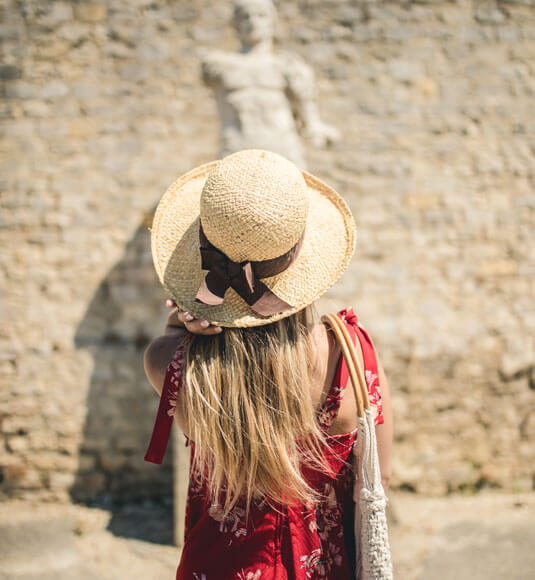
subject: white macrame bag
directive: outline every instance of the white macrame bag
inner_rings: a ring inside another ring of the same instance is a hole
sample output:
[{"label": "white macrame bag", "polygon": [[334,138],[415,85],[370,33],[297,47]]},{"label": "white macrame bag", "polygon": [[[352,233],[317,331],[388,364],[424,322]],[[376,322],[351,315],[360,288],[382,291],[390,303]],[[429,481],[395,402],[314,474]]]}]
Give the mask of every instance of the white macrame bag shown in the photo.
[{"label": "white macrame bag", "polygon": [[335,314],[328,314],[321,319],[329,323],[342,349],[348,368],[357,403],[358,423],[358,434],[356,443],[353,447],[355,475],[353,498],[355,502],[355,525],[356,559],[355,580],[392,580],[393,576],[386,513],[388,499],[382,486],[375,430],[375,414],[369,403],[367,386],[353,342],[343,321]]}]

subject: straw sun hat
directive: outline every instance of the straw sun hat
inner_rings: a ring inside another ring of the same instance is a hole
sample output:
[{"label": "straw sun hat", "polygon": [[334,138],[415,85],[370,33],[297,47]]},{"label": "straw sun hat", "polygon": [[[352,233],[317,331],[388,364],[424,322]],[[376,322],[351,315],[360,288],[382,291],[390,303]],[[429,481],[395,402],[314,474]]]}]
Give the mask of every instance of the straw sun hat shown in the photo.
[{"label": "straw sun hat", "polygon": [[345,201],[330,187],[311,174],[300,170],[286,158],[269,151],[248,149],[200,166],[179,177],[166,191],[156,210],[151,232],[152,255],[158,277],[179,307],[220,326],[241,327],[264,325],[294,314],[314,301],[336,282],[347,266],[354,250],[356,235],[354,219]]}]

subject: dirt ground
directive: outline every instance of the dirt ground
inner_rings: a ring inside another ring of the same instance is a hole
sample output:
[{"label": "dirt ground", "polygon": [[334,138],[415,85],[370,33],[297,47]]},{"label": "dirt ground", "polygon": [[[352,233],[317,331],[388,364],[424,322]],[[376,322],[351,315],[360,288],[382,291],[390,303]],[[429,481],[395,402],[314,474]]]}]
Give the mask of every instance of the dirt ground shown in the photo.
[{"label": "dirt ground", "polygon": [[[171,506],[149,504],[124,507],[114,512],[77,505],[37,504],[20,501],[9,501],[0,505],[0,580],[113,580],[161,580],[174,578],[181,551],[171,543]],[[423,497],[407,493],[390,493],[390,538],[396,579],[401,580],[473,580],[504,579],[511,580],[532,578],[535,565],[535,494],[508,494],[493,492],[484,492],[477,495],[440,498]]]}]

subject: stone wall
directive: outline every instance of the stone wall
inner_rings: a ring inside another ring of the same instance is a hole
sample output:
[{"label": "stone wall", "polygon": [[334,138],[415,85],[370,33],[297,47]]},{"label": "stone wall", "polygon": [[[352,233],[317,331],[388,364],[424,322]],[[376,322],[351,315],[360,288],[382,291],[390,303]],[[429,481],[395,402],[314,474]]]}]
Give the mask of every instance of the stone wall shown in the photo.
[{"label": "stone wall", "polygon": [[[535,65],[535,3],[531,1],[306,1],[279,2],[278,47],[301,54],[316,70],[322,117],[342,130],[342,142],[327,152],[308,147],[309,169],[340,190],[353,210],[359,227],[358,249],[348,272],[320,303],[325,311],[352,304],[375,339],[391,382],[396,425],[393,486],[433,494],[495,486],[516,490],[534,488],[535,442]],[[4,497],[17,496],[109,502],[171,495],[170,452],[163,468],[142,461],[158,401],[142,373],[142,349],[165,319],[164,297],[151,267],[148,230],[153,208],[168,184],[183,171],[217,156],[217,117],[211,94],[200,82],[199,65],[203,49],[237,47],[229,22],[231,2],[114,0],[104,3],[2,1],[3,64],[0,69],[3,87],[2,287],[1,491]]]}]

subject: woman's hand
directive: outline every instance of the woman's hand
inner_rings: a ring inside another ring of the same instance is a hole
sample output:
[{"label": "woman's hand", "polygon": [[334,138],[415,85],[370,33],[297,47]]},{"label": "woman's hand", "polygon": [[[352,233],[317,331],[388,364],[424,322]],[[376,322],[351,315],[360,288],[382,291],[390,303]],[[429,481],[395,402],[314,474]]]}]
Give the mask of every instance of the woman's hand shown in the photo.
[{"label": "woman's hand", "polygon": [[218,334],[222,332],[222,327],[210,324],[208,320],[204,319],[195,319],[192,313],[189,312],[179,311],[174,301],[169,298],[166,302],[166,306],[172,309],[168,317],[167,325],[165,330],[165,334],[173,334],[179,332],[183,329],[195,334],[210,335]]}]

